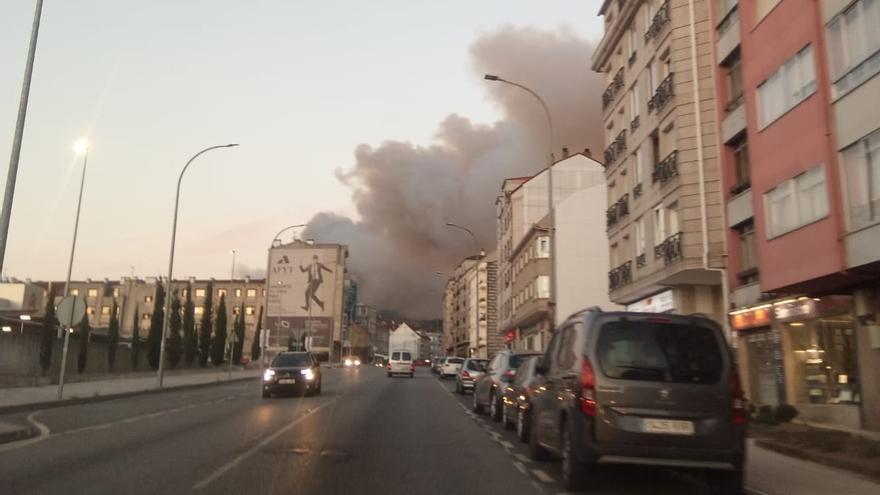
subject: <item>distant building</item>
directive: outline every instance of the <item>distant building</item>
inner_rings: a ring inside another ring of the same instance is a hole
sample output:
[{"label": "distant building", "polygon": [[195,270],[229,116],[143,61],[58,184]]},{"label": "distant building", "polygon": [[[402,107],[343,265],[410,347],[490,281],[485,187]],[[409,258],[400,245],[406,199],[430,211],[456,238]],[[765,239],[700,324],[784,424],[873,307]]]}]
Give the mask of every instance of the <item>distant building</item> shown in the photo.
[{"label": "distant building", "polygon": [[422,336],[405,323],[402,323],[389,334],[388,347],[388,352],[403,351],[407,351],[411,353],[413,359],[419,358],[422,347]]}]

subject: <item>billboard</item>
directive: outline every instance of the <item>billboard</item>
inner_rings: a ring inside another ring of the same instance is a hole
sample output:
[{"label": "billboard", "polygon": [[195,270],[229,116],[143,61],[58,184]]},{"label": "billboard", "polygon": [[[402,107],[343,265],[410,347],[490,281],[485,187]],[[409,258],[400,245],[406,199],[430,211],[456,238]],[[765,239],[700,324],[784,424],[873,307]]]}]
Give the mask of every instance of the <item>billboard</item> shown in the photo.
[{"label": "billboard", "polygon": [[287,348],[291,343],[308,342],[310,351],[330,351],[334,340],[338,340],[337,330],[340,325],[345,255],[345,247],[338,245],[314,245],[301,242],[270,248],[267,282],[267,297],[266,326],[270,331],[268,348]]}]

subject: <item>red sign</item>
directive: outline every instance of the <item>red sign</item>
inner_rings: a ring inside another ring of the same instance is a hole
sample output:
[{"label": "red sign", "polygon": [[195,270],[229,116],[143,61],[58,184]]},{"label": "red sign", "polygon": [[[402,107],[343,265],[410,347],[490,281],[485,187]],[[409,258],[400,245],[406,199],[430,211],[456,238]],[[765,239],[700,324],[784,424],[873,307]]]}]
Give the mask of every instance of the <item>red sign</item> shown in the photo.
[{"label": "red sign", "polygon": [[730,316],[731,327],[735,330],[740,330],[760,326],[770,325],[770,307],[768,306],[748,310],[742,311]]},{"label": "red sign", "polygon": [[510,343],[515,340],[516,340],[517,336],[517,329],[510,329],[506,331],[504,335],[505,343]]}]

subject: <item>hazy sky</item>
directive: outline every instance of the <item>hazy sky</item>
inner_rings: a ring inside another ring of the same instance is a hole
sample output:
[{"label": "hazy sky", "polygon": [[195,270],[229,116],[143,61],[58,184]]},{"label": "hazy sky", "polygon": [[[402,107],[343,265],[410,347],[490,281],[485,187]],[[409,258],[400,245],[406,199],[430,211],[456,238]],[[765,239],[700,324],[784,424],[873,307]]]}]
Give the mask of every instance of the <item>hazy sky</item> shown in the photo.
[{"label": "hazy sky", "polygon": [[[81,164],[72,154],[72,142],[85,134],[91,143],[74,278],[117,278],[133,271],[140,276],[166,274],[174,190],[178,173],[190,155],[209,145],[237,142],[241,147],[204,154],[187,172],[182,193],[175,276],[228,277],[231,249],[236,249],[239,271],[262,269],[271,236],[283,226],[306,221],[321,210],[355,216],[349,190],[339,183],[333,172],[352,166],[354,148],[361,143],[377,145],[389,138],[429,144],[440,120],[454,111],[478,122],[493,122],[499,113],[486,97],[485,83],[472,67],[467,50],[478,34],[509,24],[553,29],[565,24],[587,39],[600,37],[599,0],[373,0],[369,1],[193,0],[45,0],[5,268],[7,276],[60,279],[65,275]],[[5,0],[0,11],[0,185],[5,180],[33,12],[33,0]]]}]

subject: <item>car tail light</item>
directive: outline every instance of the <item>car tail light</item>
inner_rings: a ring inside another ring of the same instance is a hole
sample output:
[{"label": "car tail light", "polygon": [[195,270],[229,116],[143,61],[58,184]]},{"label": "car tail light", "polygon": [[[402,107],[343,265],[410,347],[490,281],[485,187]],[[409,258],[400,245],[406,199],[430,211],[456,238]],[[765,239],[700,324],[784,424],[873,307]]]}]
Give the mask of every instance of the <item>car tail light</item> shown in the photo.
[{"label": "car tail light", "polygon": [[513,378],[513,377],[515,374],[515,370],[509,369],[505,371],[502,376],[508,378]]},{"label": "car tail light", "polygon": [[415,366],[411,364],[411,368],[410,366],[411,372],[414,372]]},{"label": "car tail light", "polygon": [[466,370],[462,372],[462,377],[465,378],[469,378],[470,376],[469,372]]},{"label": "car tail light", "polygon": [[589,416],[595,416],[596,410],[595,385],[595,373],[590,361],[587,356],[584,356],[582,366],[580,380],[581,390],[579,399],[581,412]]},{"label": "car tail light", "polygon": [[746,409],[746,401],[744,397],[737,367],[733,366],[731,370],[731,380],[730,378],[731,396],[732,399],[731,404],[732,420],[735,425],[742,425],[746,423],[748,419],[748,415]]},{"label": "car tail light", "polygon": [[392,366],[390,362],[387,364],[387,368],[388,370],[392,369]]}]

